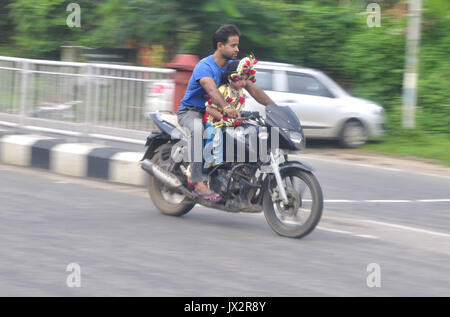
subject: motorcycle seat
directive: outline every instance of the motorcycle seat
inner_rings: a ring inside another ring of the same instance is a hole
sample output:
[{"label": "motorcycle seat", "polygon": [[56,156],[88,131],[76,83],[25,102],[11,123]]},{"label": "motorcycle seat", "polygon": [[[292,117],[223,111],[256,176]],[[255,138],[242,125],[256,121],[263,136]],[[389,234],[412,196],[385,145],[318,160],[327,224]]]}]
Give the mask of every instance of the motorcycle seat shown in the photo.
[{"label": "motorcycle seat", "polygon": [[189,137],[189,134],[187,130],[178,123],[178,118],[176,114],[170,113],[161,113],[159,114],[161,119],[162,120],[170,124],[176,128],[176,129],[180,130],[182,134],[186,137]]}]

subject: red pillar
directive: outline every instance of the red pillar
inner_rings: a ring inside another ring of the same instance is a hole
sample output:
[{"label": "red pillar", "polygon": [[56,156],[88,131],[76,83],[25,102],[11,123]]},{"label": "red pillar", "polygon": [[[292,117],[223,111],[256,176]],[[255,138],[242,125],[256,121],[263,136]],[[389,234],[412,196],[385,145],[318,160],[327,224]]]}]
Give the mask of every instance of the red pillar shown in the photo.
[{"label": "red pillar", "polygon": [[165,65],[165,67],[172,68],[176,70],[172,78],[175,82],[175,89],[174,98],[173,111],[175,114],[180,105],[186,91],[189,80],[192,74],[193,70],[199,61],[199,59],[196,55],[184,54],[177,54],[171,62]]}]

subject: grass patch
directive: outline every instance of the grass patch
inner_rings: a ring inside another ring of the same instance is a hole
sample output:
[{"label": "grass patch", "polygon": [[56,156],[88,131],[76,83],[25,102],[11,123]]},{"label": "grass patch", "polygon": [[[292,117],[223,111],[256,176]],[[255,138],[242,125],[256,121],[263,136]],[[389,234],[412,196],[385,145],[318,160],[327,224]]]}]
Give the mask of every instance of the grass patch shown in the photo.
[{"label": "grass patch", "polygon": [[450,166],[450,134],[428,134],[424,132],[416,131],[403,131],[396,134],[397,135],[386,136],[375,141],[372,140],[368,143],[359,149],[378,152],[384,154],[406,156],[419,158],[430,159],[439,164],[443,165]]}]

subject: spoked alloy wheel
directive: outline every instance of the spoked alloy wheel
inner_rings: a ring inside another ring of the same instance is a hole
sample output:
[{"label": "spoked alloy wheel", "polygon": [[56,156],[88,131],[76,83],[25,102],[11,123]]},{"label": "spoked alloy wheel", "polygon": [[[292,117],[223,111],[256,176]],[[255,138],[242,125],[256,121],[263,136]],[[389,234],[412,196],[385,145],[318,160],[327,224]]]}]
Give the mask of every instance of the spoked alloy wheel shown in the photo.
[{"label": "spoked alloy wheel", "polygon": [[317,180],[313,174],[298,169],[294,169],[281,174],[286,193],[288,200],[288,204],[283,203],[278,192],[277,186],[275,181],[272,182],[272,187],[265,193],[263,202],[264,210],[264,214],[269,225],[274,231],[283,236],[295,238],[300,238],[310,233],[316,226],[320,220],[323,207],[323,198],[321,189]]}]

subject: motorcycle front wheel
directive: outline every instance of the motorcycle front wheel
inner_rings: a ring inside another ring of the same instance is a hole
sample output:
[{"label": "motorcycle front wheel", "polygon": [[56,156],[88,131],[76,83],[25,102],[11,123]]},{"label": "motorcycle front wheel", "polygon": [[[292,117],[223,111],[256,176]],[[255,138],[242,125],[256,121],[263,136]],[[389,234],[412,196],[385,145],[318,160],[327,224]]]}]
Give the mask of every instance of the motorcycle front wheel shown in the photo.
[{"label": "motorcycle front wheel", "polygon": [[275,178],[271,181],[271,185],[264,195],[263,202],[264,215],[270,227],[277,233],[282,236],[293,238],[301,238],[312,232],[319,222],[322,214],[323,206],[323,194],[319,183],[313,174],[299,169],[291,169],[280,173],[288,200],[288,204],[282,203]]}]

